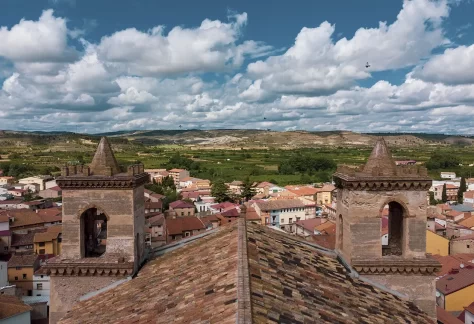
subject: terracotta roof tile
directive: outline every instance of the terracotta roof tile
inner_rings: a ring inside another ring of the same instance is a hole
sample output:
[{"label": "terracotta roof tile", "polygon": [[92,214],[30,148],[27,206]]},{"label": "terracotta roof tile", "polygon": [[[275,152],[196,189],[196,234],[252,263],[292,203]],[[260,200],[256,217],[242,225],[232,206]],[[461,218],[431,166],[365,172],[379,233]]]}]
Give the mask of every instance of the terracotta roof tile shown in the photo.
[{"label": "terracotta roof tile", "polygon": [[33,245],[35,235],[38,233],[46,232],[46,229],[37,229],[39,230],[32,231],[28,233],[24,234],[20,234],[12,233],[12,237],[11,246],[14,247],[19,247],[27,245]]},{"label": "terracotta roof tile", "polygon": [[148,218],[147,222],[152,226],[162,226],[164,224],[165,220],[164,215],[162,214]]},{"label": "terracotta roof tile", "polygon": [[4,213],[11,217],[14,217],[14,222],[9,226],[13,229],[16,227],[36,225],[40,225],[45,223],[45,221],[34,211],[27,209],[18,209],[14,210],[8,210]]},{"label": "terracotta roof tile", "polygon": [[474,302],[472,302],[468,307],[464,307],[464,309],[472,314],[474,314]]},{"label": "terracotta roof tile", "polygon": [[467,264],[472,260],[474,260],[474,254],[458,254],[456,255],[450,255],[446,256],[434,255],[433,256],[441,265],[442,266],[441,270],[437,273],[437,276],[441,277],[449,273],[453,268],[457,268],[458,269],[460,268],[460,264],[462,263],[466,265]]},{"label": "terracotta roof tile", "polygon": [[459,223],[459,224],[468,228],[470,228],[474,227],[474,218],[472,215],[471,217],[464,219],[460,222]]},{"label": "terracotta roof tile", "polygon": [[156,259],[145,265],[136,278],[97,296],[77,304],[60,322],[64,324],[69,323],[131,323],[135,322],[148,323],[236,323],[237,303],[237,236],[235,227],[226,227],[220,231],[205,237]]},{"label": "terracotta roof tile", "polygon": [[199,218],[192,216],[184,216],[186,217],[170,218],[166,219],[166,227],[168,235],[174,235],[181,234],[185,231],[200,230],[206,229],[203,223]]},{"label": "terracotta roof tile", "polygon": [[37,213],[41,219],[43,219],[45,223],[46,222],[50,223],[55,222],[62,221],[62,208],[60,207],[55,207],[51,208],[41,209],[37,210]]},{"label": "terracotta roof tile", "polygon": [[283,199],[279,200],[276,200],[257,202],[257,204],[261,210],[267,211],[270,210],[275,210],[291,208],[301,208],[305,207],[304,203],[302,202],[298,199]]},{"label": "terracotta roof tile", "polygon": [[261,219],[257,212],[256,211],[254,207],[248,207],[246,211],[246,219],[249,221],[253,221],[255,220],[260,221]]},{"label": "terracotta roof tile", "polygon": [[227,217],[238,217],[240,216],[240,212],[236,209],[238,208],[233,208],[229,209],[220,213],[222,216]]},{"label": "terracotta roof tile", "polygon": [[452,314],[448,312],[444,309],[438,306],[436,307],[437,315],[437,320],[443,324],[464,324],[464,322],[463,322],[457,318]]},{"label": "terracotta roof tile", "polygon": [[470,286],[474,284],[474,266],[468,265],[463,268],[458,269],[457,273],[450,272],[436,282],[436,288],[445,295],[447,295],[466,287]]},{"label": "terracotta roof tile", "polygon": [[247,258],[243,259],[238,243],[241,226],[230,225],[153,260],[143,267],[137,277],[119,286],[79,303],[62,319],[60,323],[94,322],[103,323],[236,323],[239,312],[239,295],[245,281],[238,277],[239,264],[248,265],[250,288],[242,297],[248,296],[252,311],[251,315],[253,323],[342,323],[352,319],[368,323],[432,323],[431,319],[413,304],[352,277],[334,256],[326,255],[303,240],[253,223],[247,223]]},{"label": "terracotta roof tile", "polygon": [[38,259],[38,256],[34,254],[26,254],[20,255],[14,254],[16,255],[12,255],[12,256],[8,262],[8,268],[15,267],[33,267],[35,263]]},{"label": "terracotta roof tile", "polygon": [[315,227],[316,230],[320,232],[330,234],[334,234],[336,230],[336,224],[330,221],[325,222]]},{"label": "terracotta roof tile", "polygon": [[32,310],[31,306],[27,305],[17,297],[15,296],[0,295],[0,320],[15,316]]},{"label": "terracotta roof tile", "polygon": [[252,305],[252,316],[255,323],[343,323],[348,321],[349,317],[359,322],[374,323],[432,323],[431,319],[410,302],[404,301],[393,295],[378,289],[360,280],[351,277],[344,267],[333,257],[323,254],[303,240],[262,226],[249,223],[247,227],[249,267]]},{"label": "terracotta roof tile", "polygon": [[193,208],[195,207],[194,204],[185,201],[179,200],[177,201],[175,201],[169,204],[170,207],[174,209],[179,208]]},{"label": "terracotta roof tile", "polygon": [[314,218],[310,219],[302,220],[296,222],[296,225],[304,228],[312,233],[314,233],[314,231],[315,227],[319,225],[324,221],[326,221],[325,219],[319,218]]}]

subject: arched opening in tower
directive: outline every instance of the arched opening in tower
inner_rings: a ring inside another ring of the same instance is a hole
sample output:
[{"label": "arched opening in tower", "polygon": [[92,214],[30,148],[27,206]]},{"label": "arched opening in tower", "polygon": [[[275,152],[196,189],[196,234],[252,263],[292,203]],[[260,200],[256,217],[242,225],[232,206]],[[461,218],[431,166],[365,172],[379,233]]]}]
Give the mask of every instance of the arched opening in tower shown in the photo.
[{"label": "arched opening in tower", "polygon": [[105,253],[106,249],[107,235],[107,218],[105,214],[100,210],[96,208],[90,208],[84,212],[81,216],[81,227],[82,235],[81,240],[83,245],[84,255],[85,258],[89,258],[98,257]]},{"label": "arched opening in tower", "polygon": [[401,256],[403,250],[402,246],[403,240],[403,226],[404,210],[403,206],[396,202],[390,202],[388,205],[388,219],[387,223],[388,227],[388,232],[387,230],[388,238],[387,245],[383,245],[383,255],[394,255]]}]

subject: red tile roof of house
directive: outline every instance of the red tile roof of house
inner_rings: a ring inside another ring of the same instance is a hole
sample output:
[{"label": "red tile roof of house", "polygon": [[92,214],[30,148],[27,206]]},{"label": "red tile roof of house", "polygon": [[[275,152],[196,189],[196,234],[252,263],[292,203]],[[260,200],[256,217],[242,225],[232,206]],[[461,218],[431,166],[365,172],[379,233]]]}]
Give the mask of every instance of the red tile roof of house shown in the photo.
[{"label": "red tile roof of house", "polygon": [[175,168],[167,171],[169,172],[173,172],[173,173],[185,171],[187,170],[183,169],[179,169]]},{"label": "red tile roof of house", "polygon": [[466,218],[459,222],[459,224],[468,228],[470,228],[474,227],[474,217],[472,216],[467,218]]},{"label": "red tile roof of house", "polygon": [[22,255],[18,254],[14,254],[10,259],[8,262],[8,268],[17,267],[33,267],[35,263],[38,259],[38,255],[32,254],[24,254]]},{"label": "red tile roof of house", "polygon": [[285,187],[287,190],[299,196],[311,196],[315,195],[318,191],[318,189],[311,187],[300,187],[289,186]]},{"label": "red tile roof of house", "polygon": [[34,211],[27,209],[14,209],[12,210],[6,210],[3,212],[10,217],[14,217],[14,220],[12,224],[11,223],[9,228],[14,229],[18,227],[25,226],[40,225],[45,223],[41,216]]},{"label": "red tile roof of house", "polygon": [[217,210],[226,209],[231,207],[235,207],[240,205],[229,202],[223,202],[221,203],[216,204],[209,206],[212,208]]},{"label": "red tile roof of house", "polygon": [[265,182],[262,182],[256,185],[258,186],[255,187],[259,188],[263,188],[267,186],[271,187],[276,185],[274,184],[269,182],[263,181]]},{"label": "red tile roof of house", "polygon": [[455,268],[459,269],[461,264],[465,265],[471,263],[474,265],[474,263],[470,261],[474,261],[474,254],[457,254],[455,255],[442,256],[438,255],[433,255],[433,259],[434,258],[440,263],[442,267],[440,271],[436,275],[440,277],[445,275],[450,272],[453,268]]},{"label": "red tile roof of house", "polygon": [[164,224],[165,220],[165,218],[163,214],[159,214],[159,215],[154,216],[147,219],[147,222],[152,226],[162,226]]},{"label": "red tile roof of house", "polygon": [[238,208],[233,208],[229,209],[220,213],[222,216],[227,217],[238,217],[240,216],[240,212],[236,209]]},{"label": "red tile roof of house", "polygon": [[322,233],[331,234],[335,234],[336,230],[336,224],[330,221],[325,222],[315,227],[316,230]]},{"label": "red tile roof of house", "polygon": [[246,211],[246,219],[249,221],[256,221],[254,220],[260,221],[261,219],[257,212],[256,211],[254,207],[248,207]]},{"label": "red tile roof of house", "polygon": [[455,317],[455,316],[444,309],[438,306],[436,308],[437,316],[437,320],[443,324],[464,324],[464,322]]},{"label": "red tile roof of house", "polygon": [[464,308],[464,309],[472,314],[474,314],[474,302],[472,302],[469,306],[465,307]]},{"label": "red tile roof of house", "polygon": [[0,237],[4,237],[13,235],[12,234],[11,231],[7,230],[2,230],[4,231],[0,231]]},{"label": "red tile roof of house", "polygon": [[458,269],[456,274],[451,272],[447,274],[436,282],[436,287],[439,291],[445,295],[447,295],[474,284],[474,266],[468,265],[463,268]]},{"label": "red tile roof of house", "polygon": [[280,200],[276,200],[257,202],[257,204],[261,210],[265,211],[272,210],[277,210],[293,208],[302,208],[304,207],[304,203],[298,199],[282,199]]},{"label": "red tile roof of house", "polygon": [[181,234],[186,231],[201,230],[205,229],[203,222],[199,218],[192,216],[185,216],[187,217],[170,218],[166,219],[166,227],[168,235],[176,235]]},{"label": "red tile roof of house", "polygon": [[49,223],[62,221],[62,207],[51,207],[53,208],[39,209],[38,208],[37,213],[40,218],[45,222]]},{"label": "red tile roof of house", "polygon": [[296,222],[296,226],[300,226],[309,231],[312,233],[314,233],[314,228],[327,220],[319,217],[317,218],[308,219],[304,220],[300,220]]},{"label": "red tile roof of house", "polygon": [[169,204],[170,207],[174,209],[179,208],[195,208],[194,204],[185,201],[179,200],[177,201],[175,201]]},{"label": "red tile roof of house", "polygon": [[[26,312],[30,312],[32,309],[32,307],[26,304],[16,296],[0,295],[0,320],[7,319],[9,318],[11,322],[14,316],[22,314]],[[19,320],[21,319],[16,319]]]},{"label": "red tile roof of house", "polygon": [[201,220],[205,226],[208,226],[214,222],[220,222],[220,219],[215,214],[211,214],[211,215],[201,217]]},{"label": "red tile roof of house", "polygon": [[62,230],[62,225],[57,225],[53,226],[47,227],[45,232],[37,232],[34,236],[33,242],[35,243],[44,242],[50,242],[58,238],[58,235],[61,234]]},{"label": "red tile roof of house", "polygon": [[53,186],[55,187],[51,187],[47,189],[44,190],[49,190],[58,191],[58,192],[63,190],[58,186]]},{"label": "red tile roof of house", "polygon": [[9,222],[9,218],[7,214],[2,212],[1,210],[0,213],[0,223]]},{"label": "red tile roof of house", "polygon": [[154,202],[145,202],[145,209],[161,209],[163,207],[163,203],[160,199],[160,201]]},{"label": "red tile roof of house", "polygon": [[464,193],[464,198],[474,199],[474,191],[467,191],[465,192]]},{"label": "red tile roof of house", "polygon": [[313,242],[325,248],[333,250],[335,249],[336,238],[336,234],[324,234],[322,235],[311,235],[311,238]]}]

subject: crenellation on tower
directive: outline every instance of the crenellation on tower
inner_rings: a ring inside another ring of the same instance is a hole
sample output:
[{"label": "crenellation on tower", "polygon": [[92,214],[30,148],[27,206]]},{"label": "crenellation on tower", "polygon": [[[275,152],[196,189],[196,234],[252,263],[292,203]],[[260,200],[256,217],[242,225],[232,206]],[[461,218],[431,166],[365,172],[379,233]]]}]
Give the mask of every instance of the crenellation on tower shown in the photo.
[{"label": "crenellation on tower", "polygon": [[144,184],[149,181],[149,175],[145,173],[143,164],[136,164],[128,167],[126,172],[121,172],[107,139],[103,137],[100,142],[90,166],[78,165],[66,165],[61,168],[61,176],[57,180],[57,184],[62,190],[63,201],[62,240],[62,250],[60,255],[48,261],[45,268],[51,276],[50,323],[55,323],[85,294],[102,288],[136,273],[145,259],[146,255],[144,228]]}]

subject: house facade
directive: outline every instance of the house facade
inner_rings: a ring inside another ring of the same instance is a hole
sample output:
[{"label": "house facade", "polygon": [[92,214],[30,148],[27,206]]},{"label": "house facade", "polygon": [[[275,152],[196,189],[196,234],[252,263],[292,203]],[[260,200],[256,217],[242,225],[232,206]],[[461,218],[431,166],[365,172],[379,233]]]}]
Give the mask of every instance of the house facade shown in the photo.
[{"label": "house facade", "polygon": [[278,200],[273,200],[260,202],[256,202],[253,206],[261,218],[261,225],[275,226],[292,233],[296,231],[295,222],[306,219],[305,204],[298,199],[280,199]]},{"label": "house facade", "polygon": [[31,254],[27,254],[23,255],[19,254],[13,254],[8,263],[8,280],[11,285],[15,285],[21,289],[21,294],[24,296],[33,296],[33,276],[35,272],[39,267],[39,259],[37,255]]},{"label": "house facade", "polygon": [[170,177],[171,176],[173,178],[174,182],[177,187],[180,185],[180,181],[185,178],[190,176],[189,171],[184,169],[172,169],[168,171]]}]

